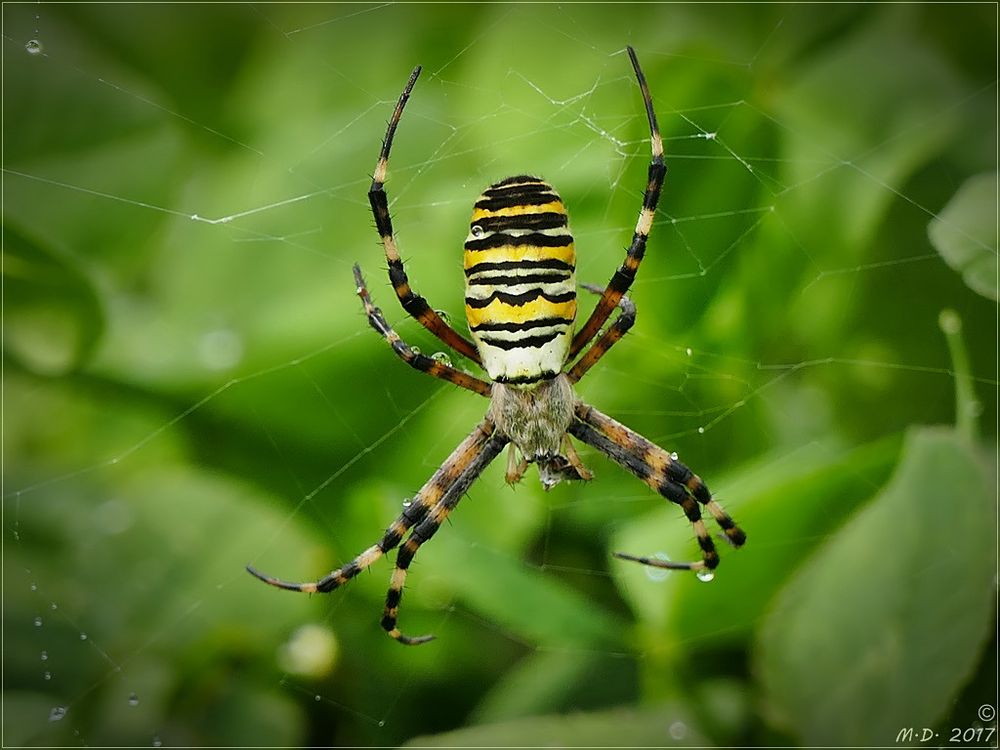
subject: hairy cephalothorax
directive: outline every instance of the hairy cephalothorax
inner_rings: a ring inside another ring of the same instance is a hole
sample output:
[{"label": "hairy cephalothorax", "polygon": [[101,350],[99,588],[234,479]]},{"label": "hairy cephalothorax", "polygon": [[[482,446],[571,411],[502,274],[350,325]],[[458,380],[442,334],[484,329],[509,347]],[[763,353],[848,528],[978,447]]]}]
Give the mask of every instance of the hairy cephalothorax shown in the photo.
[{"label": "hairy cephalothorax", "polygon": [[567,437],[567,432],[574,419],[577,399],[569,378],[561,373],[550,380],[544,380],[530,387],[494,383],[488,416],[498,431],[510,440],[507,481],[512,484],[520,480],[528,465],[537,464],[542,484],[548,490],[564,479],[590,479],[591,475],[582,465]]},{"label": "hairy cephalothorax", "polygon": [[[723,538],[737,548],[745,542],[745,534],[719,505],[699,477],[669,453],[576,397],[573,386],[634,325],[636,309],[627,295],[643,257],[665,173],[663,147],[648,87],[633,49],[626,48],[641,91],[649,126],[652,154],[642,206],[625,260],[605,287],[582,286],[601,297],[579,331],[575,329],[577,307],[574,245],[564,204],[552,186],[537,177],[518,174],[487,187],[475,203],[464,247],[465,309],[472,341],[459,334],[411,287],[394,237],[384,185],[394,133],[421,68],[414,69],[390,120],[368,196],[388,264],[389,277],[402,308],[453,350],[484,368],[487,381],[413,350],[398,336],[372,302],[358,266],[353,267],[356,286],[370,324],[402,360],[414,368],[491,399],[486,417],[431,477],[377,543],[315,583],[294,583],[267,576],[248,566],[250,573],[275,587],[302,592],[328,592],[344,584],[389,551],[399,546],[381,623],[390,636],[405,644],[424,643],[434,636],[406,637],[397,626],[398,609],[409,565],[421,544],[430,539],[487,465],[509,445],[506,479],[513,484],[520,480],[531,463],[537,466],[542,484],[548,490],[563,480],[591,480],[575,450],[570,435],[599,450],[683,510],[695,533],[702,554],[698,562],[674,562],[616,552],[617,557],[660,568],[694,571],[707,579],[720,560],[700,512],[703,506],[725,533]],[[600,332],[615,310],[619,313],[612,324]]]}]

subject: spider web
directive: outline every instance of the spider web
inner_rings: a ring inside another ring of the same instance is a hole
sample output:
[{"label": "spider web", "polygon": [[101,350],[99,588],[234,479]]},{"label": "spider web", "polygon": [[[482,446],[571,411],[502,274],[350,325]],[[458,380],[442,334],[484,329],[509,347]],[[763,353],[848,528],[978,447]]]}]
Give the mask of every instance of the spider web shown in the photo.
[{"label": "spider web", "polygon": [[[863,84],[865,61],[921,39],[907,7],[878,9],[860,26],[851,8],[740,8],[653,7],[503,6],[448,8],[386,5],[4,5],[4,208],[10,253],[5,254],[4,505],[4,745],[394,744],[500,713],[518,692],[489,693],[511,662],[530,658],[574,682],[599,673],[607,682],[576,697],[585,709],[635,700],[638,676],[655,656],[635,642],[554,636],[563,619],[520,609],[520,586],[573,609],[592,598],[606,629],[628,621],[635,588],[669,585],[656,571],[618,580],[609,573],[608,546],[658,504],[646,487],[590,450],[580,451],[596,481],[543,493],[530,473],[514,493],[504,487],[502,460],[488,470],[412,569],[400,618],[404,631],[436,633],[437,644],[404,650],[384,637],[376,623],[390,567],[386,562],[331,597],[297,597],[261,587],[242,571],[246,561],[288,579],[310,580],[369,545],[482,415],[487,403],[410,371],[366,328],[349,270],[359,260],[377,302],[403,338],[431,353],[441,348],[397,307],[386,281],[365,195],[386,119],[413,63],[425,66],[397,136],[387,187],[399,240],[415,287],[461,326],[460,243],[473,196],[508,173],[539,172],[559,189],[571,210],[581,281],[605,282],[622,258],[642,199],[649,133],[623,44],[636,46],[650,82],[669,156],[667,184],[648,253],[634,290],[638,325],[580,385],[580,397],[632,426],[694,467],[740,519],[742,470],[779,474],[802,460],[836,459],[916,422],[952,422],[955,379],[935,318],[949,304],[980,325],[969,332],[974,380],[987,414],[996,413],[996,329],[988,304],[968,292],[926,239],[931,220],[964,232],[941,208],[966,175],[952,172],[948,143],[962,143],[968,174],[995,166],[996,80],[952,69],[931,53]],[[661,549],[633,551],[687,558],[696,548],[678,510]],[[456,698],[440,692],[449,668],[467,675],[468,691],[450,711],[424,715],[424,707]],[[855,504],[874,493],[885,474],[845,464],[858,481]],[[749,548],[815,544],[811,537],[776,540],[753,528]],[[743,554],[724,554],[719,587]],[[679,720],[669,727],[673,740],[693,739]],[[924,397],[920,411],[895,393]],[[885,215],[902,234],[879,233]]]}]

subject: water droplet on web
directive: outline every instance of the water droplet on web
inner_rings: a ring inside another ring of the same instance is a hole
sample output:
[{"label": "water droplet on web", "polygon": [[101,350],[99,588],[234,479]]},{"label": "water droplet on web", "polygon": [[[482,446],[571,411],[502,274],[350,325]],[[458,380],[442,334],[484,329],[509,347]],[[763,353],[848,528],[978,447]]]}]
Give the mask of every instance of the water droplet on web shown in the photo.
[{"label": "water droplet on web", "polygon": [[673,461],[677,461],[679,458],[677,452],[670,452],[670,457]]},{"label": "water droplet on web", "polygon": [[671,737],[676,740],[683,740],[687,735],[687,727],[682,721],[676,721],[671,724],[668,731]]},{"label": "water droplet on web", "polygon": [[39,616],[35,616],[34,621],[33,620],[35,627],[41,627],[43,623],[43,619]]},{"label": "water droplet on web", "polygon": [[220,328],[206,332],[202,335],[198,343],[198,352],[199,358],[204,367],[211,370],[224,370],[233,368],[241,361],[244,351],[243,339],[238,333],[228,328]]},{"label": "water droplet on web", "polygon": [[710,582],[714,579],[715,575],[713,571],[706,568],[702,568],[696,571],[696,575],[699,580],[706,583]]},{"label": "water droplet on web", "polygon": [[161,747],[162,745],[162,741],[158,735],[153,737],[152,742],[152,746],[155,747]]},{"label": "water droplet on web", "polygon": [[40,661],[44,661],[48,660],[48,652],[43,650],[40,655]]},{"label": "water droplet on web", "polygon": [[128,698],[128,705],[134,707],[139,705],[139,699],[136,693],[132,692]]},{"label": "water droplet on web", "polygon": [[88,637],[86,633],[82,632],[81,632],[79,636],[79,640],[83,641],[87,640]]},{"label": "water droplet on web", "polygon": [[67,712],[66,707],[60,706],[55,706],[50,710],[49,719],[50,722],[60,721],[64,718]]},{"label": "water droplet on web", "polygon": [[[642,566],[648,579],[655,582],[660,582],[666,579],[670,573],[669,569],[650,566]],[[665,552],[657,552],[651,557],[666,562],[671,562],[670,558]]]},{"label": "water droplet on web", "polygon": [[450,358],[447,353],[443,352],[435,352],[431,357],[433,360],[449,367],[451,367],[452,363]]},{"label": "water droplet on web", "polygon": [[25,48],[28,53],[32,55],[40,55],[43,51],[43,46],[41,42],[36,39],[32,39],[25,44]]},{"label": "water droplet on web", "polygon": [[483,236],[484,232],[483,228],[478,225],[473,225],[471,228],[471,233],[474,237],[479,238]]},{"label": "water droplet on web", "polygon": [[50,671],[45,671],[43,674],[43,679],[47,681],[51,680],[52,675]]}]

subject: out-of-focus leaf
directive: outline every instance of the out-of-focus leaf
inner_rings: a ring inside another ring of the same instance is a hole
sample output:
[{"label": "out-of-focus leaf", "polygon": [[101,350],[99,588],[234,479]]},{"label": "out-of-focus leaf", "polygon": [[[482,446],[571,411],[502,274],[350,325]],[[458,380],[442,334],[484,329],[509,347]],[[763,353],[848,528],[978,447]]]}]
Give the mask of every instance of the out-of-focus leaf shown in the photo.
[{"label": "out-of-focus leaf", "polygon": [[5,354],[32,371],[44,375],[61,375],[77,368],[87,360],[103,329],[104,320],[97,294],[88,278],[70,259],[45,248],[5,225],[3,229],[3,263],[4,305],[3,325]]},{"label": "out-of-focus leaf", "polygon": [[496,623],[531,642],[561,647],[588,644],[612,645],[619,642],[624,624],[615,616],[560,582],[553,576],[532,568],[519,559],[480,545],[470,552],[467,541],[459,539],[456,534],[440,534],[439,548],[447,569],[461,572],[453,577],[454,587],[462,601],[492,623]]},{"label": "out-of-focus leaf", "polygon": [[[473,716],[474,723],[487,723],[555,712],[562,710],[583,685],[592,684],[602,665],[609,660],[622,661],[596,651],[566,650],[555,649],[550,651],[540,650],[528,655],[509,670],[478,705]],[[608,686],[604,684],[600,690],[604,694]]]},{"label": "out-of-focus leaf", "polygon": [[[661,571],[622,561],[613,570],[622,592],[644,623],[650,626],[658,647],[704,637],[708,622],[716,638],[744,639],[776,590],[815,546],[840,524],[846,516],[873,493],[879,480],[886,476],[899,449],[896,440],[885,440],[848,452],[811,443],[781,457],[769,457],[735,475],[710,484],[748,535],[747,545],[738,552],[721,547],[722,562],[713,581],[706,585],[689,573]],[[663,551],[673,559],[692,559],[698,555],[688,523],[676,506],[664,506],[624,527],[612,541],[612,549],[645,555]]]},{"label": "out-of-focus leaf", "polygon": [[928,225],[928,234],[934,246],[948,265],[961,275],[969,288],[994,301],[998,301],[997,276],[998,268],[997,203],[998,197],[997,188],[998,172],[992,172],[974,176],[965,182],[945,207]]},{"label": "out-of-focus leaf", "polygon": [[810,745],[884,745],[892,742],[901,727],[932,725],[943,717],[951,698],[970,675],[991,625],[995,591],[996,550],[994,497],[996,490],[985,462],[950,429],[926,428],[909,432],[900,465],[884,492],[850,522],[782,592],[761,630],[757,666],[766,691],[771,718]]},{"label": "out-of-focus leaf", "polygon": [[511,747],[526,746],[549,747],[590,747],[703,746],[706,740],[693,725],[690,715],[675,703],[642,709],[618,709],[601,712],[538,717],[468,728],[439,735],[416,737],[403,747]]}]

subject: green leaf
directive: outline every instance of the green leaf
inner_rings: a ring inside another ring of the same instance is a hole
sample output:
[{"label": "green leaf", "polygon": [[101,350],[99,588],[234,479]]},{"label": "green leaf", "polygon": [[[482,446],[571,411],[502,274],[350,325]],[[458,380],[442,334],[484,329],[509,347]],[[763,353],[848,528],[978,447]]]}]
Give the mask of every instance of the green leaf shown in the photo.
[{"label": "green leaf", "polygon": [[471,552],[468,543],[453,534],[439,534],[439,560],[444,559],[444,569],[462,571],[455,575],[452,582],[463,602],[490,622],[498,624],[530,642],[560,647],[599,644],[606,646],[619,643],[624,624],[621,620],[563,583],[551,574],[532,568],[517,558],[483,546],[476,546]]},{"label": "green leaf", "polygon": [[4,353],[31,371],[45,375],[60,375],[77,368],[87,360],[103,330],[103,315],[97,294],[88,278],[71,260],[31,240],[5,225],[3,229]]},{"label": "green leaf", "polygon": [[[745,639],[778,588],[827,533],[832,532],[872,491],[886,477],[899,449],[897,440],[882,440],[848,452],[813,442],[782,456],[769,455],[734,475],[710,485],[749,536],[746,546],[738,551],[722,549],[723,560],[712,583],[706,585],[689,574],[675,572],[662,575],[632,563],[620,562],[612,568],[622,594],[649,628],[658,649],[704,637],[707,622],[715,636],[726,640]],[[677,507],[665,505],[627,525],[612,541],[612,549],[646,555],[662,551],[675,560],[697,558],[690,528]]]},{"label": "green leaf", "polygon": [[996,565],[994,486],[988,468],[968,443],[946,428],[922,428],[909,432],[900,465],[885,491],[860,513],[785,587],[759,632],[758,668],[772,720],[810,745],[887,745],[903,726],[931,726],[946,714],[951,700],[973,670],[992,621]]},{"label": "green leaf", "polygon": [[973,176],[966,181],[939,214],[928,224],[928,234],[933,245],[948,265],[962,276],[967,286],[979,294],[993,300],[998,301],[997,276],[998,271],[997,250],[998,246],[997,223],[997,171]]},{"label": "green leaf", "polygon": [[641,709],[617,709],[600,712],[538,717],[468,728],[433,736],[416,737],[403,747],[509,747],[526,746],[553,747],[590,747],[705,746],[705,739],[692,725],[689,715],[674,703]]}]

